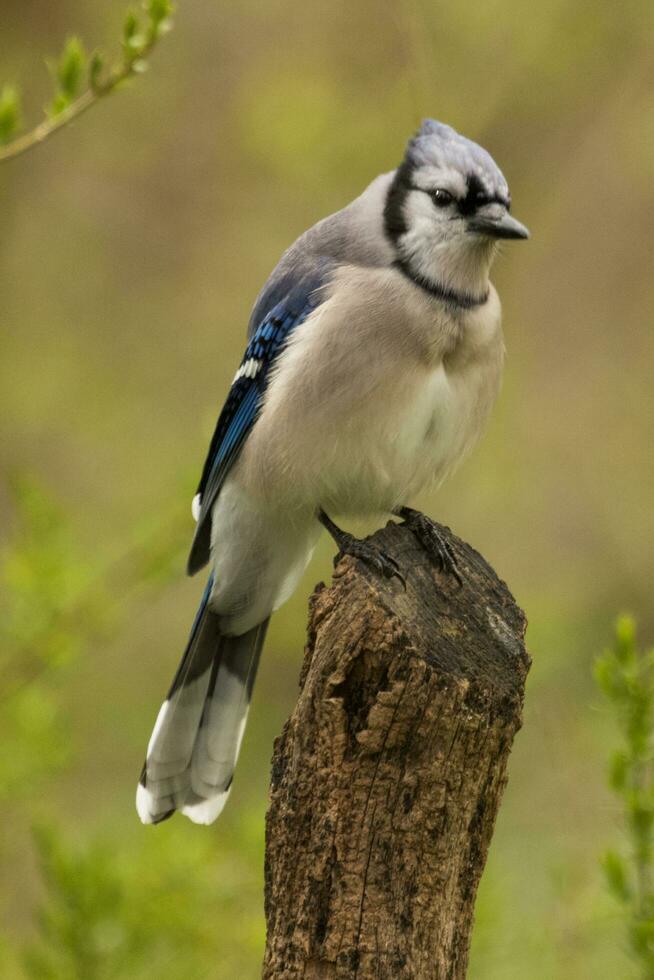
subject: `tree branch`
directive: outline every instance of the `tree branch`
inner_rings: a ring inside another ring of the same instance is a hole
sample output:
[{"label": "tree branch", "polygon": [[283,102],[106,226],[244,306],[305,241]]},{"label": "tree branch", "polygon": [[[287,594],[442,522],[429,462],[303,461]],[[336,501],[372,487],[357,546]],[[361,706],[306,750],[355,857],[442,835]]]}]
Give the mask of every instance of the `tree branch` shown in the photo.
[{"label": "tree branch", "polygon": [[88,65],[88,87],[78,96],[77,91],[87,66],[83,48],[76,38],[70,38],[55,73],[58,89],[49,117],[29,131],[19,136],[14,135],[20,116],[18,94],[13,88],[5,87],[0,100],[0,144],[0,163],[17,157],[40,144],[76,119],[134,75],[142,73],[147,67],[147,60],[162,35],[171,28],[170,18],[173,8],[170,0],[146,0],[144,7],[147,22],[142,28],[135,13],[129,11],[123,29],[123,58],[102,78],[102,59],[98,52],[92,56]]}]

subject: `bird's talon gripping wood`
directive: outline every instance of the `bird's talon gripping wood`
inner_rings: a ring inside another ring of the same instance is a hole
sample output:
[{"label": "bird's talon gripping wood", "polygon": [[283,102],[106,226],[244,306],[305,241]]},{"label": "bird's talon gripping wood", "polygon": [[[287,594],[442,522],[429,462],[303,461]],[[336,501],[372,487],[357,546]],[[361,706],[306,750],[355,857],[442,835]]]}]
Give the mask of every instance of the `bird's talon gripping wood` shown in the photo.
[{"label": "bird's talon gripping wood", "polygon": [[403,519],[404,524],[410,529],[426,552],[444,574],[452,576],[457,582],[459,586],[463,587],[463,580],[460,574],[456,557],[449,543],[437,524],[425,515],[409,507],[400,507],[394,513]]}]

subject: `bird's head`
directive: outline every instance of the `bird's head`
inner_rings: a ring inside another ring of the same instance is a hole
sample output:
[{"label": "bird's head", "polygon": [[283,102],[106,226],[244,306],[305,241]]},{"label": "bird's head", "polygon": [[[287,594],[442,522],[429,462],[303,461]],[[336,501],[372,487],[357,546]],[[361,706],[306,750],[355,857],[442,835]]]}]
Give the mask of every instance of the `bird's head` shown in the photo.
[{"label": "bird's head", "polygon": [[385,230],[396,250],[398,260],[408,273],[418,278],[470,296],[482,296],[488,285],[488,274],[498,239],[528,239],[528,230],[510,214],[511,201],[507,182],[492,158],[482,147],[460,135],[450,127],[433,120],[425,120],[416,136],[410,140],[402,163],[395,173],[387,194],[384,213]]}]

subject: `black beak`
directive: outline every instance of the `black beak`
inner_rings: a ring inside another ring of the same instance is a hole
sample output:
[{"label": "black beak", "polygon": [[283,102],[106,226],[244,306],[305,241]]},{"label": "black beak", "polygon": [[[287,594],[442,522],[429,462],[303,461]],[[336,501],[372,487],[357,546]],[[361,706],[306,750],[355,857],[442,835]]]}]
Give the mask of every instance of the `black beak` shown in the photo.
[{"label": "black beak", "polygon": [[489,214],[485,215],[479,214],[470,218],[468,222],[468,228],[470,232],[498,239],[529,239],[529,230],[513,217],[503,208],[497,216]]}]

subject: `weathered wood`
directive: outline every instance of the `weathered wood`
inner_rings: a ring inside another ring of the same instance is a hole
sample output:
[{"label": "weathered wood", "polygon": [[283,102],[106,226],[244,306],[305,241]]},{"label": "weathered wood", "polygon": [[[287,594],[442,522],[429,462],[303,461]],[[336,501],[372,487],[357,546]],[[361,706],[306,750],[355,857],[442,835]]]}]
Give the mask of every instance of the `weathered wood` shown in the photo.
[{"label": "weathered wood", "polygon": [[464,585],[436,570],[408,528],[391,523],[369,539],[397,560],[407,581],[380,579],[360,562],[346,556],[338,563],[331,588],[319,586],[311,599],[309,632],[298,702],[274,748],[270,805],[267,818],[265,903],[268,933],[263,972],[265,980],[329,978],[367,980],[461,980],[465,978],[475,898],[506,779],[506,767],[513,738],[520,725],[524,683],[530,662],[523,643],[525,619],[508,590],[478,553],[443,528],[456,556]]}]

